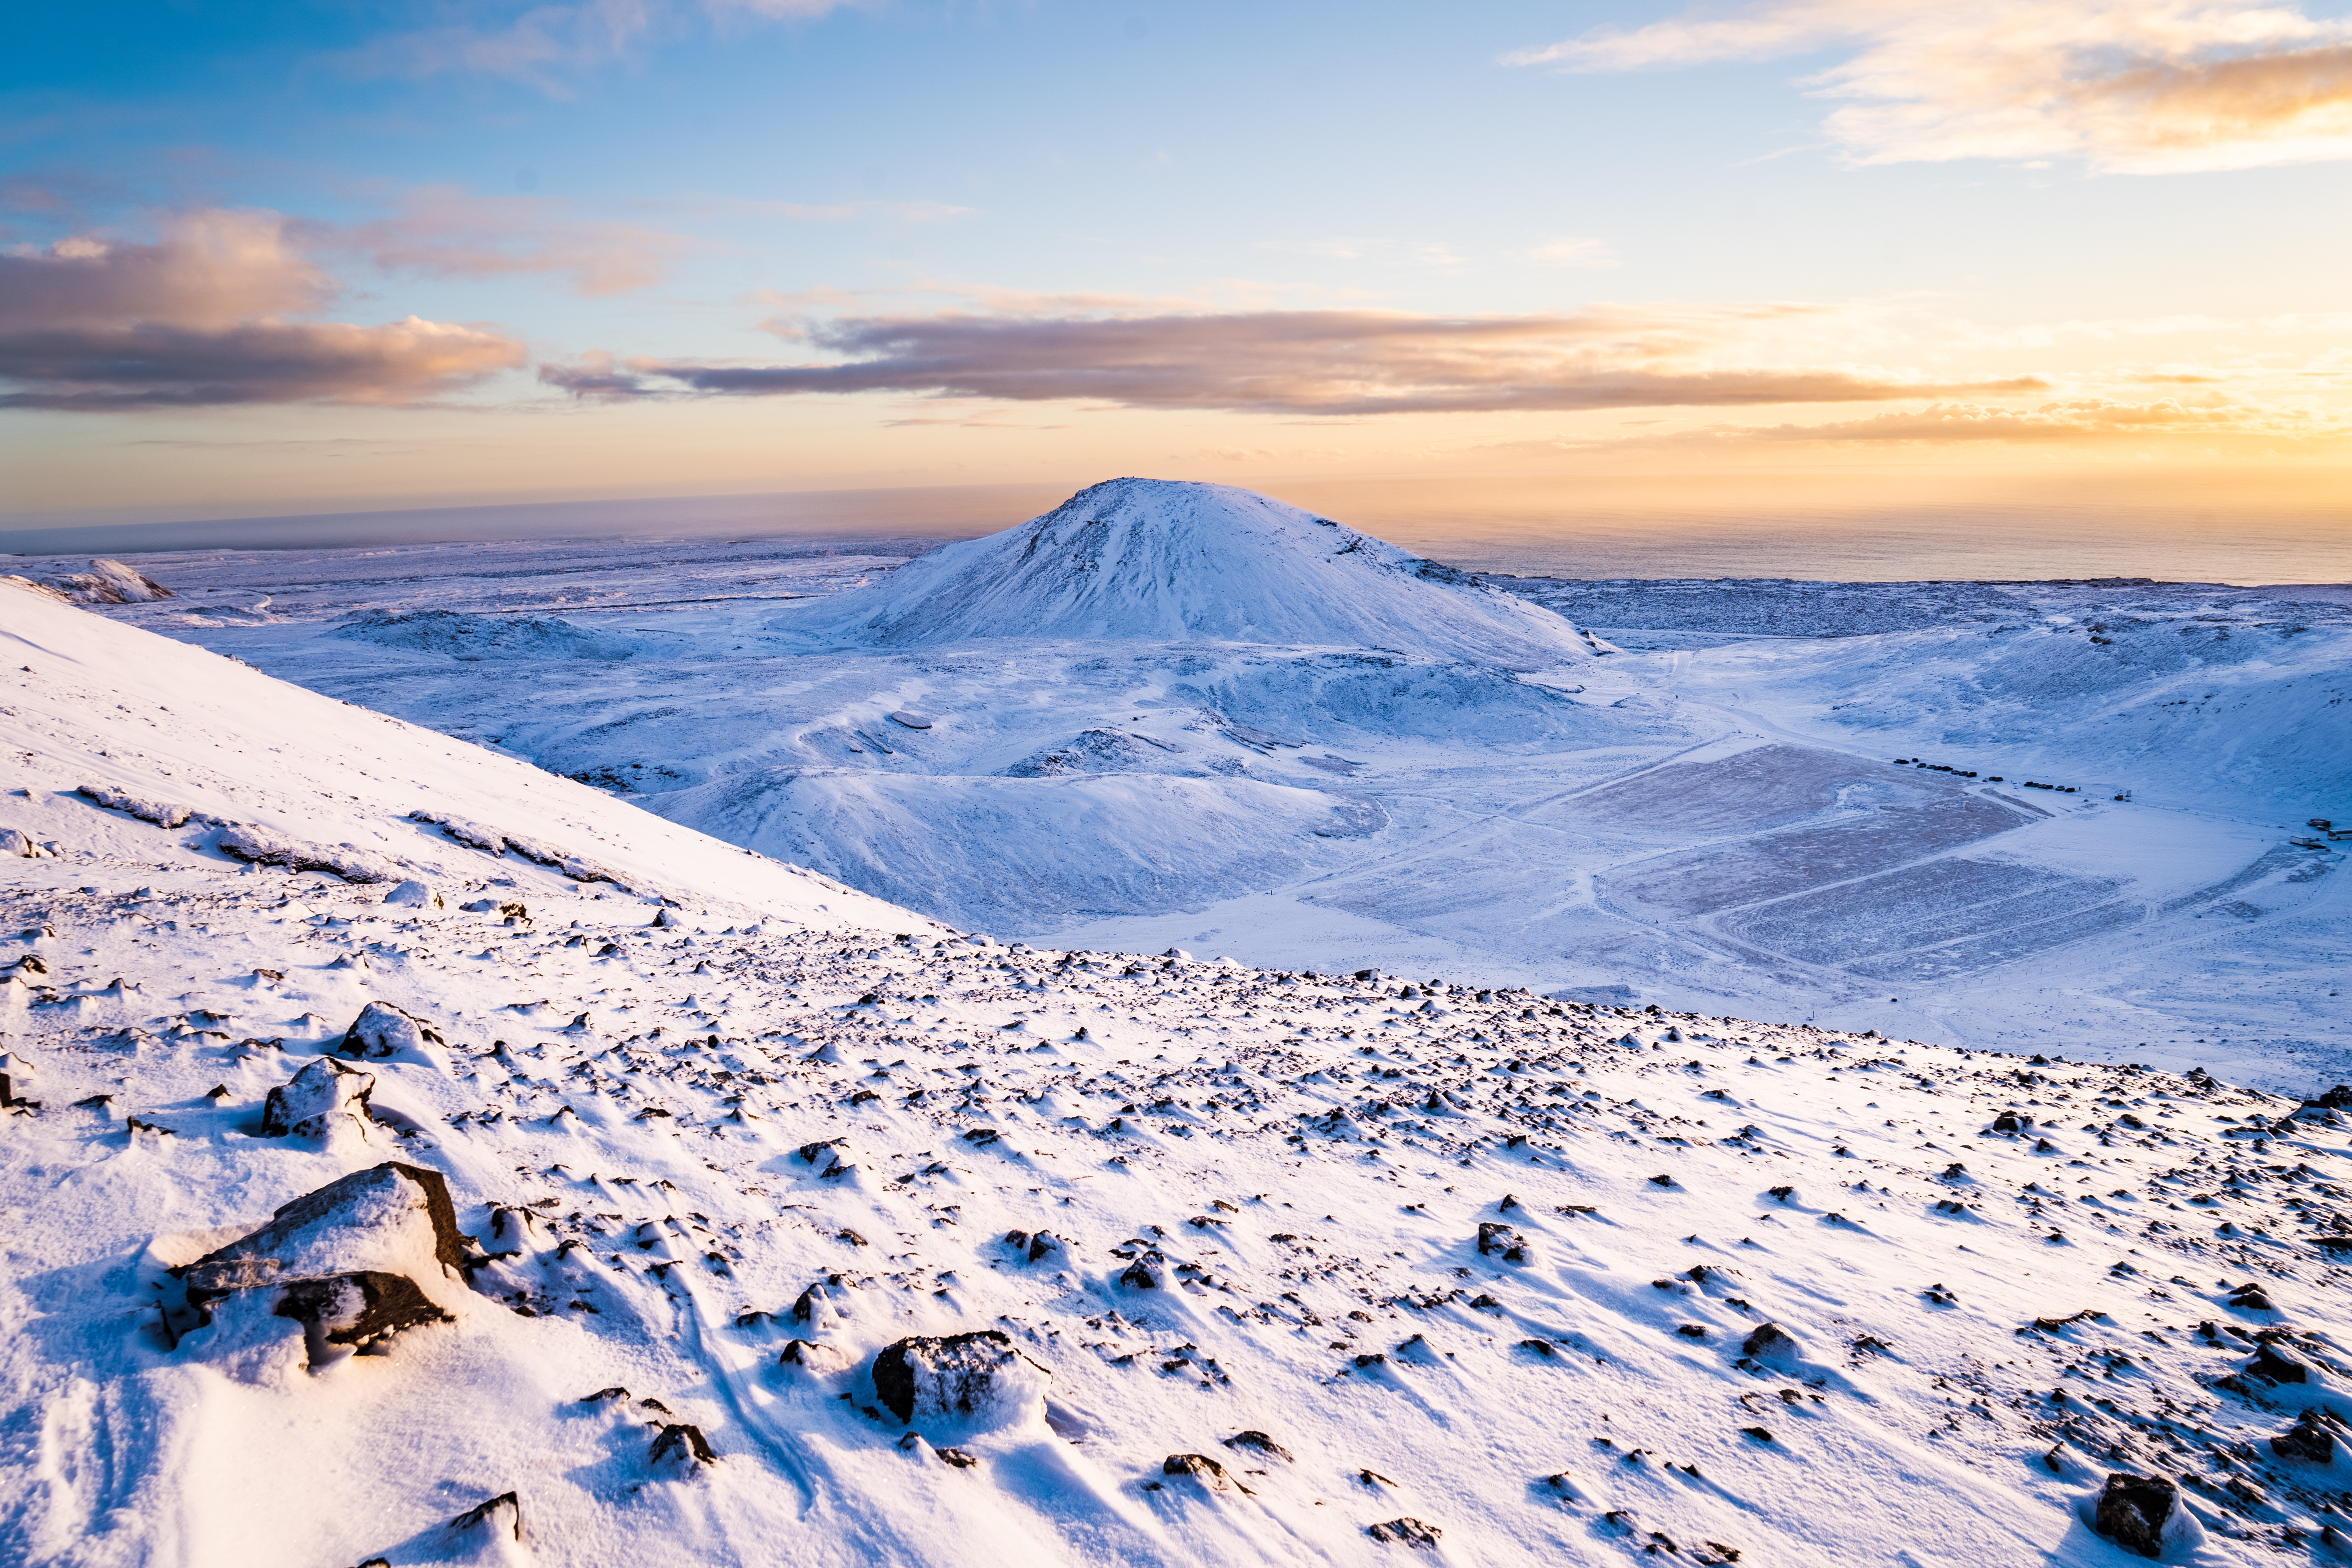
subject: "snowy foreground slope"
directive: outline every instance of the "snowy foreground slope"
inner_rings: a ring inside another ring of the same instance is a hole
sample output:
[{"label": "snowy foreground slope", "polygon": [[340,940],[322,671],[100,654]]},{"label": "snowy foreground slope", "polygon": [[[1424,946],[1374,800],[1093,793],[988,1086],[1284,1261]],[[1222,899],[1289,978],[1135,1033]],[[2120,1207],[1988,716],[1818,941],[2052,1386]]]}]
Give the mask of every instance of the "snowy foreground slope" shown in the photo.
[{"label": "snowy foreground slope", "polygon": [[[986,943],[704,840],[572,785],[59,605],[9,597],[5,826],[44,853],[0,859],[8,1100],[1,1115],[0,1562],[56,1564],[1302,1563],[2088,1563],[2147,1562],[2095,1529],[2103,1490],[2155,1509],[2151,1549],[2175,1563],[2340,1558],[2352,1378],[2344,1269],[2352,1144],[2338,1111],[2162,1072],[1953,1049],[1803,1026],[1568,1003],[1419,975],[1332,973]],[[239,864],[215,848],[232,826],[425,886]],[[598,882],[412,823],[417,803],[623,879]]]}]

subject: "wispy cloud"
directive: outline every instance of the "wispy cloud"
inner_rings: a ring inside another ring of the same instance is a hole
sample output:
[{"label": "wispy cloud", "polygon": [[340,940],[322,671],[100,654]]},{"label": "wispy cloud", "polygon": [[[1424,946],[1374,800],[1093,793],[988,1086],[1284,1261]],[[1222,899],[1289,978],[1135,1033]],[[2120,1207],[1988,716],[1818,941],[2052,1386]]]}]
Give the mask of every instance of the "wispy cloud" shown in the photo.
[{"label": "wispy cloud", "polygon": [[2352,157],[2352,20],[2307,17],[2296,5],[2251,0],[1994,0],[1970,6],[1904,4],[1896,0],[1779,0],[1727,15],[1689,14],[1629,31],[1602,32],[1507,56],[1507,62],[1596,72],[1671,68],[1724,60],[1761,60],[1841,47],[1850,56],[1805,81],[1819,96],[1853,100],[1827,117],[1823,127],[1856,163],[1874,163],[1984,157],[2029,163],[2075,156],[2104,171],[2146,173],[2232,169]]},{"label": "wispy cloud", "polygon": [[954,222],[977,216],[979,209],[934,201],[891,201],[871,200],[827,204],[812,204],[741,200],[724,203],[724,212],[778,216],[793,220],[826,223],[880,220],[921,224]]},{"label": "wispy cloud", "polygon": [[576,291],[593,298],[630,291],[661,282],[673,260],[695,246],[686,237],[639,224],[577,218],[569,205],[556,198],[472,195],[455,187],[436,186],[408,191],[393,216],[349,226],[307,221],[291,226],[306,249],[358,257],[382,271],[427,277],[477,279],[509,275],[568,275]]},{"label": "wispy cloud", "polygon": [[523,344],[485,329],[410,318],[376,326],[287,319],[321,312],[339,291],[335,281],[289,245],[285,219],[274,213],[205,211],[183,215],[152,245],[84,237],[0,251],[0,407],[109,410],[274,402],[412,403],[453,391],[527,362]]},{"label": "wispy cloud", "polygon": [[2018,409],[1955,402],[1857,420],[1811,425],[1786,425],[1741,432],[1748,439],[1788,441],[1951,444],[1981,442],[2044,443],[2110,440],[2163,436],[2309,436],[2342,431],[2344,421],[2304,409],[2278,409],[2221,400],[2203,405],[2166,399],[2143,404],[2084,397]]},{"label": "wispy cloud", "polygon": [[1307,415],[1576,410],[1615,407],[1865,402],[2046,391],[2032,377],[1957,384],[1896,370],[1848,363],[1775,363],[1760,353],[1835,321],[1857,331],[1867,325],[1840,306],[1771,304],[1606,306],[1556,315],[1442,317],[1370,310],[1311,310],[1105,316],[940,314],[847,318],[797,324],[799,336],[836,361],[779,365],[607,358],[541,368],[542,380],[584,397],[610,399],[669,395],[751,396],[893,391],[1016,401],[1087,400],[1144,409],[1225,409]]},{"label": "wispy cloud", "polygon": [[497,25],[457,24],[385,36],[335,58],[335,63],[358,75],[417,79],[457,72],[492,76],[524,83],[557,97],[570,96],[578,76],[636,55],[666,30],[680,29],[698,14],[722,26],[749,20],[784,21],[814,19],[857,0],[705,0],[698,7],[663,0],[583,0],[583,4],[531,5]]},{"label": "wispy cloud", "polygon": [[1535,247],[1525,253],[1525,259],[1548,265],[1586,268],[1606,268],[1620,266],[1620,260],[1605,239],[1590,237],[1561,237]]}]

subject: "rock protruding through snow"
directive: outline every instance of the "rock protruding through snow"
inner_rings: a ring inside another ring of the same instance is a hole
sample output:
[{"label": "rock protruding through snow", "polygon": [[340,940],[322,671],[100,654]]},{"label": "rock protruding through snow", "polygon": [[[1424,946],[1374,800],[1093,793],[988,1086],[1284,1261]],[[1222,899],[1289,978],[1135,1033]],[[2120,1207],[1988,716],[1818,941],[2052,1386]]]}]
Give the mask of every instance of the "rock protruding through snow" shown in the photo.
[{"label": "rock protruding through snow", "polygon": [[1049,1371],[1020,1352],[1003,1331],[987,1330],[940,1338],[910,1337],[890,1344],[875,1358],[873,1379],[878,1401],[904,1422],[950,1420],[982,1427],[1012,1426],[1042,1417]]},{"label": "rock protruding through snow", "polygon": [[373,1076],[324,1056],[306,1064],[289,1082],[272,1088],[266,1098],[262,1131],[267,1137],[290,1136],[331,1140],[340,1131],[364,1134],[369,1120],[368,1100],[375,1082]]}]

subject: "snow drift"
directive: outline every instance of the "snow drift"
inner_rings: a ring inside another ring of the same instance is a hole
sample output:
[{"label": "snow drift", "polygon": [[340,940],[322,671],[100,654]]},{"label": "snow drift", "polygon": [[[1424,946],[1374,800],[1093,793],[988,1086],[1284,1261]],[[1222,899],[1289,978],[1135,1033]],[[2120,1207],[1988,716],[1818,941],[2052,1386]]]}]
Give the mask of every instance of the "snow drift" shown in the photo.
[{"label": "snow drift", "polygon": [[1390,649],[1519,668],[1538,668],[1591,658],[1589,641],[1564,617],[1476,579],[1277,500],[1234,487],[1123,478],[1089,487],[1051,512],[1002,533],[950,545],[913,561],[874,586],[792,609],[771,623],[778,630],[885,647],[915,647],[1000,638],[1195,640]]}]

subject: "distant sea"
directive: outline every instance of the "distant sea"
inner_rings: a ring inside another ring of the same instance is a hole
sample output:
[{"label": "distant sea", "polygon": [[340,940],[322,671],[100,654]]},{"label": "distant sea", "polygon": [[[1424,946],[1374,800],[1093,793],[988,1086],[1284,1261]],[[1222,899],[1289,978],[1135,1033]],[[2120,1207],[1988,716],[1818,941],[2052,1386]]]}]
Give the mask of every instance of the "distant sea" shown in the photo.
[{"label": "distant sea", "polygon": [[2240,584],[2352,583],[2352,474],[2332,489],[2263,497],[2241,475],[2081,477],[2011,488],[1963,477],[1911,479],[1893,496],[1885,476],[1758,474],[1578,479],[1358,481],[1265,486],[1269,492],[1449,563],[1482,572],[1585,578],[1787,578],[1837,581],[2002,580],[2129,577]]},{"label": "distant sea", "polygon": [[[1580,578],[1788,578],[1840,581],[2001,580],[2131,577],[2241,584],[2352,584],[2352,472],[2294,471],[2279,480],[2235,469],[1988,478],[1964,471],[1773,472],[1357,480],[1249,480],[1248,485],[1465,570]],[[0,551],[28,554],[384,545],[435,541],[551,538],[789,537],[824,544],[887,538],[922,544],[995,532],[1053,507],[1084,482],[917,488],[456,507],[281,517],[82,525],[0,531]]]}]

